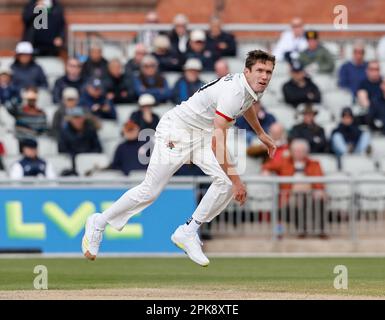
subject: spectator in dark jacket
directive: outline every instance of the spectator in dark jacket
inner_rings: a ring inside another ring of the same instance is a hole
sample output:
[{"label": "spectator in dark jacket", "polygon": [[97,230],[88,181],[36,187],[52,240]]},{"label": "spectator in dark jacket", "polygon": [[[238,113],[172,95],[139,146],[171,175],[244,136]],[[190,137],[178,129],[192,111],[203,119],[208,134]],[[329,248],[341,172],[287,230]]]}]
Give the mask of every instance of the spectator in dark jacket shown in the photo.
[{"label": "spectator in dark jacket", "polygon": [[362,80],[358,88],[357,95],[357,101],[362,108],[367,111],[372,102],[382,95],[380,87],[382,80],[380,67],[380,63],[376,59],[368,62],[366,70],[366,76],[364,80]]},{"label": "spectator in dark jacket", "polygon": [[312,104],[306,104],[301,106],[300,107],[300,111],[303,115],[303,122],[294,126],[291,130],[289,134],[289,143],[295,139],[303,139],[307,140],[310,146],[310,153],[324,153],[328,151],[328,147],[324,129],[315,123],[315,117],[318,112]]},{"label": "spectator in dark jacket", "polygon": [[13,85],[12,82],[12,71],[10,68],[2,67],[0,70],[0,104],[4,105],[7,109],[13,109],[20,105],[21,101],[20,90]]},{"label": "spectator in dark jacket", "polygon": [[189,39],[188,26],[189,21],[187,17],[182,14],[178,14],[174,17],[173,22],[174,26],[169,36],[171,42],[171,46],[174,52],[176,52],[181,55],[183,56],[186,52],[188,44]]},{"label": "spectator in dark jacket", "polygon": [[207,34],[207,41],[208,47],[214,49],[216,56],[220,57],[227,56],[232,56],[232,57],[236,56],[237,49],[236,46],[236,42],[234,36],[231,34],[222,30],[222,25],[221,20],[217,17],[213,17],[210,22],[210,28]]},{"label": "spectator in dark jacket", "polygon": [[147,168],[149,157],[149,148],[144,146],[145,142],[143,141],[138,141],[138,137],[140,128],[136,123],[132,121],[128,121],[125,125],[123,129],[123,133],[126,141],[120,144],[117,148],[114,155],[113,161],[110,166],[110,169],[121,170],[125,175],[129,175],[131,170],[144,170]]},{"label": "spectator in dark jacket", "polygon": [[187,101],[189,97],[191,97],[197,90],[205,84],[199,77],[202,69],[202,64],[200,60],[193,58],[189,58],[186,62],[184,66],[184,74],[175,84],[172,93],[172,101],[177,105],[184,101]]},{"label": "spectator in dark jacket", "polygon": [[13,83],[17,88],[22,89],[33,86],[34,87],[42,87],[47,88],[48,86],[46,76],[41,66],[36,63],[33,58],[33,48],[30,42],[19,42],[16,47],[16,55],[14,63],[10,66],[13,72]]},{"label": "spectator in dark jacket", "polygon": [[53,98],[53,101],[56,105],[62,101],[62,93],[65,88],[69,87],[76,88],[79,94],[82,90],[85,83],[84,78],[81,77],[81,64],[79,60],[75,58],[69,58],[66,64],[66,74],[56,80],[53,90],[52,94]]},{"label": "spectator in dark jacket", "polygon": [[138,102],[140,109],[131,113],[130,120],[134,121],[138,125],[141,130],[147,129],[151,129],[155,132],[156,127],[159,122],[159,116],[152,112],[152,109],[156,102],[154,97],[149,94],[144,94],[139,97]]},{"label": "spectator in dark jacket", "polygon": [[80,105],[87,108],[93,114],[97,116],[102,119],[111,119],[115,120],[117,117],[115,108],[113,102],[107,98],[103,91],[102,82],[99,78],[94,78],[89,80],[86,86],[86,90],[82,94],[80,98]]},{"label": "spectator in dark jacket", "polygon": [[104,80],[103,78],[103,87],[106,93],[106,98],[116,104],[128,103],[132,103],[136,101],[136,97],[133,85],[133,81],[132,78],[128,77],[124,74],[121,62],[117,59],[113,59],[109,61],[108,68],[108,74]]},{"label": "spectator in dark jacket", "polygon": [[214,71],[214,64],[218,57],[214,51],[210,49],[207,45],[206,33],[202,30],[197,29],[190,32],[190,39],[188,49],[185,54],[186,60],[190,58],[195,58],[200,59],[202,63],[204,71]]},{"label": "spectator in dark jacket", "polygon": [[355,100],[355,97],[361,83],[366,77],[367,62],[364,60],[365,50],[364,42],[358,41],[354,44],[353,51],[353,60],[345,63],[340,67],[338,83],[339,87],[349,90],[352,93],[353,101]]},{"label": "spectator in dark jacket", "polygon": [[[63,6],[56,0],[30,0],[24,8],[23,15],[24,31],[23,40],[31,42],[35,50],[35,55],[56,56],[59,54],[59,49],[63,47],[65,34],[65,20]],[[42,12],[47,13],[47,27],[36,28],[34,24],[35,20]],[[35,7],[38,7],[37,13],[34,12]]]},{"label": "spectator in dark jacket", "polygon": [[143,58],[148,52],[146,48],[143,43],[139,43],[135,45],[134,56],[132,59],[128,60],[128,61],[125,66],[125,75],[130,78],[132,78],[140,72],[140,65]]},{"label": "spectator in dark jacket", "polygon": [[381,131],[384,135],[385,133],[385,79],[383,79],[380,85],[381,95],[373,99],[369,108],[369,115],[368,113],[370,127],[374,130],[376,130]]},{"label": "spectator in dark jacket", "polygon": [[144,93],[148,93],[154,96],[158,104],[159,103],[164,103],[169,99],[170,95],[170,91],[166,80],[158,71],[158,63],[155,57],[149,55],[144,57],[141,63],[141,67],[139,75],[134,77],[134,84],[135,92],[138,97]]},{"label": "spectator in dark jacket", "polygon": [[[276,122],[276,118],[271,114],[266,111],[259,101],[254,101],[253,106],[259,121],[261,125],[265,132],[269,132],[269,129],[272,124]],[[246,136],[247,144],[250,145],[257,136],[255,132],[251,127],[244,117],[239,117],[236,122],[236,126],[241,129],[245,129],[246,131]]]},{"label": "spectator in dark jacket", "polygon": [[341,121],[336,129],[333,130],[331,137],[331,147],[333,152],[338,156],[343,155],[347,153],[354,153],[359,154],[367,151],[370,144],[370,136],[369,132],[361,130],[358,125],[354,123],[354,118],[353,113],[351,108],[347,107],[342,110],[341,117]]},{"label": "spectator in dark jacket", "polygon": [[60,153],[65,153],[69,154],[73,156],[80,153],[98,153],[102,152],[101,145],[98,138],[96,130],[90,122],[86,121],[86,114],[82,108],[75,107],[75,108],[68,110],[67,115],[68,119],[64,126],[61,130],[58,144]]},{"label": "spectator in dark jacket", "polygon": [[89,56],[82,66],[82,77],[87,80],[87,79],[95,77],[100,79],[105,77],[108,73],[108,64],[107,60],[103,57],[102,52],[102,46],[97,43],[93,43],[90,48],[89,52]]},{"label": "spectator in dark jacket", "polygon": [[297,108],[298,105],[302,103],[317,103],[321,102],[321,95],[319,90],[315,83],[312,81],[310,77],[306,76],[305,72],[302,65],[298,62],[294,62],[291,66],[291,79],[283,85],[283,91],[285,102],[292,105],[293,107]]},{"label": "spectator in dark jacket", "polygon": [[157,60],[159,64],[159,72],[172,71],[181,71],[182,60],[178,54],[172,50],[169,38],[165,35],[158,35],[154,40],[154,45],[153,43],[154,49],[153,54]]}]

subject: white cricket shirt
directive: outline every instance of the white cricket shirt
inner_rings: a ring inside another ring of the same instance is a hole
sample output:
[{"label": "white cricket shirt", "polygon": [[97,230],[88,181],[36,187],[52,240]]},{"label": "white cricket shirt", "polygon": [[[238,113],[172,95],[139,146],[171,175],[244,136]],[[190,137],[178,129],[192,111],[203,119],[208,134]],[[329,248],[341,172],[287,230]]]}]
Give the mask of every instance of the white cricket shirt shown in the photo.
[{"label": "white cricket shirt", "polygon": [[255,93],[248,84],[243,73],[236,73],[211,81],[203,86],[186,101],[175,107],[172,111],[178,118],[192,127],[205,130],[206,129],[211,130],[213,127],[213,121],[216,113],[221,116],[233,124],[237,118],[241,116],[252,104],[254,100],[258,101],[262,97],[262,93]]}]

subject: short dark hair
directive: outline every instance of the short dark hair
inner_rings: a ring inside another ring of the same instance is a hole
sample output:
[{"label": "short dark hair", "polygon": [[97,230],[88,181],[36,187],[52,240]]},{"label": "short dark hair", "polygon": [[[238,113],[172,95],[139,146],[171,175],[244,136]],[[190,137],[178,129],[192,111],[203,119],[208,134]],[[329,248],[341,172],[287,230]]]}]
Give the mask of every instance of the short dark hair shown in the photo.
[{"label": "short dark hair", "polygon": [[262,50],[258,50],[260,49],[256,50],[255,50],[248,52],[247,57],[245,63],[245,67],[251,70],[252,66],[258,61],[261,61],[262,63],[266,63],[266,61],[270,61],[274,64],[272,65],[275,66],[275,56],[268,53]]}]

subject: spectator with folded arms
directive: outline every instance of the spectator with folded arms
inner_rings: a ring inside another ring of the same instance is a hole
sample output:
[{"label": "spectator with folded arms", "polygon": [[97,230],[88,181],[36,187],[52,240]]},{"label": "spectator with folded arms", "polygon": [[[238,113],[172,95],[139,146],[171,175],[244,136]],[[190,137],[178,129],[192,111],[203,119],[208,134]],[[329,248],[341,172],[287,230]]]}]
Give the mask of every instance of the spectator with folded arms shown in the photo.
[{"label": "spectator with folded arms", "polygon": [[21,99],[20,90],[12,84],[12,69],[5,67],[1,67],[0,70],[0,104],[4,105],[6,109],[12,110],[12,109],[16,108],[20,105],[22,101]]}]

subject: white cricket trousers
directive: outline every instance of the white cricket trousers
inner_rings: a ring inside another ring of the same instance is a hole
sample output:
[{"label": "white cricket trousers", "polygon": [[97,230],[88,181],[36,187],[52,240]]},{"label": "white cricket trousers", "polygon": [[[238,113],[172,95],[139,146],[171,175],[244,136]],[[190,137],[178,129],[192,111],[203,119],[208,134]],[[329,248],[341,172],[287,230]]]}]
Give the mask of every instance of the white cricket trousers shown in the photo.
[{"label": "white cricket trousers", "polygon": [[192,129],[176,117],[171,110],[162,117],[156,129],[155,138],[155,143],[144,181],[140,184],[124,193],[112,206],[102,213],[106,221],[117,230],[121,230],[132,216],[140,212],[154,202],[165,187],[169,180],[182,165],[191,161],[200,168],[206,174],[214,178],[210,187],[200,202],[192,216],[195,219],[201,222],[209,222],[221,212],[228,205],[232,198],[232,183],[220,166],[212,150],[212,132],[202,130]]}]

